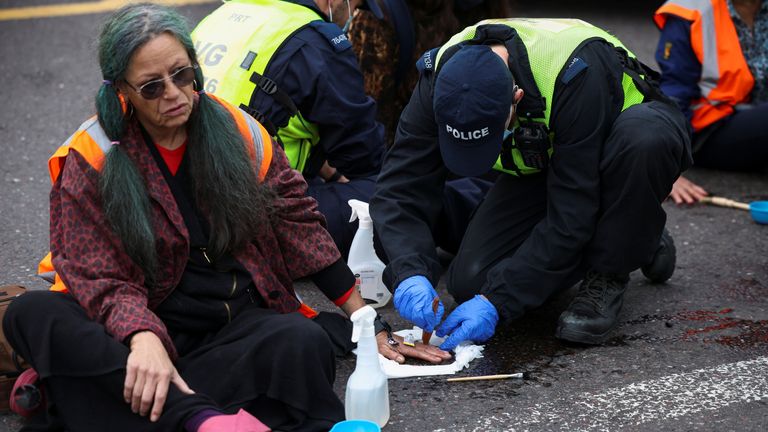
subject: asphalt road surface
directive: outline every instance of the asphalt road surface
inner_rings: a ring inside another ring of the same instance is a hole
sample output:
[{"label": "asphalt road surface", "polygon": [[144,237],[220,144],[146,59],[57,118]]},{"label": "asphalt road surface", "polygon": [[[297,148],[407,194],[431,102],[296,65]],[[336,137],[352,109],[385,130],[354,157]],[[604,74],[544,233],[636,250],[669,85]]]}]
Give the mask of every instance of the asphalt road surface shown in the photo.
[{"label": "asphalt road surface", "polygon": [[[443,377],[390,379],[391,418],[384,431],[617,431],[765,431],[768,427],[768,227],[755,224],[746,212],[716,207],[679,207],[667,202],[668,225],[678,248],[677,270],[668,284],[649,285],[639,272],[633,273],[618,328],[607,343],[598,347],[568,346],[553,337],[557,317],[575,293],[570,289],[521,319],[499,328],[496,336],[485,346],[484,357],[471,363],[459,376],[529,371],[532,379],[449,383]],[[34,277],[37,262],[48,250],[48,178],[45,160],[93,111],[93,97],[101,82],[95,56],[97,30],[114,0],[83,4],[58,0],[6,0],[0,4],[0,264],[0,284],[22,284],[34,289],[46,289],[46,284]],[[654,66],[653,55],[657,33],[651,22],[652,10],[662,2],[589,2],[589,6],[573,3],[539,1],[534,8],[516,6],[520,16],[576,17],[586,19],[616,34],[644,61]],[[768,198],[768,177],[765,173],[740,174],[694,169],[687,175],[716,194],[746,202]],[[194,24],[218,5],[213,1],[182,1],[179,10]],[[305,281],[296,288],[311,305],[323,310],[336,310]],[[346,380],[354,367],[354,357],[339,360],[336,389],[342,398]],[[17,416],[0,416],[0,432],[19,430],[21,423]],[[389,304],[381,312],[398,328],[406,327]],[[454,307],[441,284],[439,288],[448,310]],[[37,5],[57,6],[46,9],[17,9]]]}]

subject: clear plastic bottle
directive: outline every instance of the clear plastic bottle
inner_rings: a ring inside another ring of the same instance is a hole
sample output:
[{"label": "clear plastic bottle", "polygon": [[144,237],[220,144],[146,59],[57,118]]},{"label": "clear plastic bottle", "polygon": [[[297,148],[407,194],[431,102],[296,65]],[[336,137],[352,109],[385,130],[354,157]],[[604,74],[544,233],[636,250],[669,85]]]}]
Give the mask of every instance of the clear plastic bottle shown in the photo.
[{"label": "clear plastic bottle", "polygon": [[357,355],[356,368],[348,380],[345,395],[345,415],[347,420],[369,420],[383,427],[388,421],[390,416],[388,382],[379,362],[378,348],[374,330],[374,320],[377,314],[371,306],[365,306],[352,314],[350,318],[353,324],[352,342],[357,342]]},{"label": "clear plastic bottle", "polygon": [[373,222],[369,212],[368,203],[352,199],[347,202],[352,209],[350,223],[359,218],[359,225],[352,242],[347,263],[357,279],[357,285],[362,297],[375,308],[381,307],[387,304],[391,297],[391,293],[383,283],[382,275],[386,265],[376,255],[373,242]]}]

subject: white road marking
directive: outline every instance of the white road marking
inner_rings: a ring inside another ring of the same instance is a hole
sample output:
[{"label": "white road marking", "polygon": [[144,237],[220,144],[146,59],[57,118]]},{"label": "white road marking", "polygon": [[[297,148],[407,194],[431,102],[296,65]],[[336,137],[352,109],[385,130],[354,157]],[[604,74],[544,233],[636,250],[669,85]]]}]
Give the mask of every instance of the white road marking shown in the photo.
[{"label": "white road marking", "polygon": [[614,431],[648,422],[677,418],[705,411],[717,410],[730,405],[768,399],[768,357],[761,357],[753,360],[737,362],[632,384],[598,393],[585,393],[553,402],[538,404],[531,407],[515,408],[514,413],[503,413],[485,418],[479,425],[469,429],[474,432],[545,430],[591,431]]}]

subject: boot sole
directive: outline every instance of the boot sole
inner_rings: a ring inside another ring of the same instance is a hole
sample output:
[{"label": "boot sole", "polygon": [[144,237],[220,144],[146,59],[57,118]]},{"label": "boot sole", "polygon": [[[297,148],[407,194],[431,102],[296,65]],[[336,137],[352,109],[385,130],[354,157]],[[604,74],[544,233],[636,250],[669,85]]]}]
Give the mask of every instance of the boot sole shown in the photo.
[{"label": "boot sole", "polygon": [[597,334],[588,333],[572,330],[564,329],[558,326],[554,335],[559,339],[575,343],[591,345],[598,345],[603,343],[608,339],[608,335],[616,328],[616,324],[602,334],[596,335]]}]

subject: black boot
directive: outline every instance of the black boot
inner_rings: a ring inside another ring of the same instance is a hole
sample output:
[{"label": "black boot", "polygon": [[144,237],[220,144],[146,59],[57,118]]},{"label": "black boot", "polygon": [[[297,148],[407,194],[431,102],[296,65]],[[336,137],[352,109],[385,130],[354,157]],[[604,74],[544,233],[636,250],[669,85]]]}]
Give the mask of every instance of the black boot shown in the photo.
[{"label": "black boot", "polygon": [[623,303],[623,297],[629,278],[625,276],[608,275],[589,271],[579,287],[578,293],[567,308],[560,316],[556,333],[556,337],[567,341],[586,344],[599,344],[605,341],[609,332],[616,326],[618,316]]},{"label": "black boot", "polygon": [[642,273],[652,283],[662,283],[667,281],[674,273],[676,262],[676,250],[672,236],[666,228],[664,228],[658,249],[657,249],[651,262],[641,268]]}]

